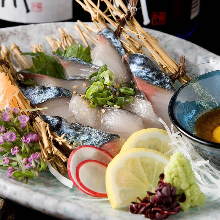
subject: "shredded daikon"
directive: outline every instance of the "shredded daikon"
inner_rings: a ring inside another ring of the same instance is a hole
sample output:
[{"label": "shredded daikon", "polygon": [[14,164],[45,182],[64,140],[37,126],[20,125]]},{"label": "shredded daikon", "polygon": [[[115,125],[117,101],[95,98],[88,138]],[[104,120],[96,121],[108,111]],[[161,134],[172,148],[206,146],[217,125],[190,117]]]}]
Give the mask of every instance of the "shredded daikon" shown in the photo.
[{"label": "shredded daikon", "polygon": [[207,160],[200,156],[200,155],[195,149],[190,141],[179,132],[174,131],[174,127],[175,126],[171,125],[170,129],[165,122],[161,119],[158,120],[163,124],[163,125],[167,132],[170,138],[170,144],[175,152],[177,151],[183,153],[186,158],[190,161],[197,181],[199,185],[202,192],[204,192],[209,200],[213,201],[220,200],[220,171],[215,168],[211,165],[209,160]]}]

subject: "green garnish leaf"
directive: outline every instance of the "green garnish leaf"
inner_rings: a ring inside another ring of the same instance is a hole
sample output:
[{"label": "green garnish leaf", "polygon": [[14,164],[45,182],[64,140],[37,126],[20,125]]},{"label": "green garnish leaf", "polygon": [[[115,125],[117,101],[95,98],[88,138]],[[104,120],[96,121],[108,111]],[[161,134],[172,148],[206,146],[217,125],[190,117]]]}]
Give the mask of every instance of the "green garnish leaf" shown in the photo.
[{"label": "green garnish leaf", "polygon": [[64,69],[60,63],[52,56],[46,54],[42,52],[39,52],[35,53],[22,53],[25,55],[29,55],[33,58],[32,59],[33,64],[31,68],[27,69],[29,71],[33,73],[36,73],[46,75],[53,77],[64,79],[65,78],[64,73]]},{"label": "green garnish leaf", "polygon": [[89,63],[92,61],[91,54],[91,48],[89,47],[84,47],[80,44],[73,44],[64,50],[60,49],[60,48],[56,50],[55,54],[61,56],[69,58],[73,57],[78,58],[86,62],[90,62]]},{"label": "green garnish leaf", "polygon": [[106,65],[104,65],[96,72],[91,75],[90,75],[89,79],[91,84],[87,89],[85,96],[86,99],[90,102],[90,106],[92,107],[103,106],[109,106],[114,107],[112,106],[122,107],[130,103],[134,100],[133,96],[135,95],[135,90],[132,85],[125,85],[121,86],[119,85],[115,85],[114,78],[114,74],[111,70],[110,71]]}]

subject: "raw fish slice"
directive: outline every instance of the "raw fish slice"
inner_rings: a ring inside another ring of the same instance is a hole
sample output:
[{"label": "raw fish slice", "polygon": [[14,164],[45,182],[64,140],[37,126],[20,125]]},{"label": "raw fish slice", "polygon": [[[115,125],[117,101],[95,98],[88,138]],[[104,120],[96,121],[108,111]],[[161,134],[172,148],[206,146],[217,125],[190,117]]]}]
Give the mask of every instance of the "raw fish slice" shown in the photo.
[{"label": "raw fish slice", "polygon": [[107,28],[104,28],[103,30],[98,33],[98,34],[102,35],[111,42],[111,43],[116,49],[120,56],[123,57],[125,54],[126,56],[126,53],[123,47],[121,42],[115,35],[113,31]]},{"label": "raw fish slice", "polygon": [[96,128],[100,128],[100,110],[97,108],[91,108],[86,100],[84,100],[81,96],[77,95],[73,95],[69,105],[69,111],[73,114],[75,118],[78,123]]},{"label": "raw fish slice", "polygon": [[44,110],[41,110],[41,113],[44,115],[54,116],[58,116],[63,118],[67,120],[67,121],[71,123],[76,122],[76,120],[73,115],[73,114],[69,109],[70,98],[56,98],[58,99],[53,99],[46,102],[42,104],[37,105],[38,108],[46,108],[44,107],[48,108]]},{"label": "raw fish slice", "polygon": [[63,88],[57,87],[53,87],[37,86],[25,87],[21,86],[20,88],[25,96],[30,102],[33,105],[37,105],[45,102],[52,99],[63,97],[71,97],[72,93],[70,91]]},{"label": "raw fish slice", "polygon": [[64,73],[67,80],[80,79],[88,79],[91,74],[97,71],[98,71],[99,67],[93,64],[88,63],[81,60],[77,58],[68,58],[57,56],[57,58],[63,67],[65,71],[65,73]]},{"label": "raw fish slice", "polygon": [[107,133],[103,131],[93,128],[86,126],[84,126],[78,123],[69,123],[64,119],[60,117],[47,116],[45,115],[41,117],[43,118],[43,120],[50,125],[51,130],[55,132],[60,136],[64,135],[64,137],[70,144],[74,143],[78,143],[81,145],[92,145],[97,147],[101,147],[103,145],[112,141],[116,141],[120,137],[118,135]]},{"label": "raw fish slice", "polygon": [[173,83],[169,76],[168,76],[163,72],[159,69],[158,65],[151,60],[146,56],[142,54],[130,54],[128,60],[131,72],[132,72],[133,76],[138,77],[145,80],[149,83],[153,85],[158,86],[162,88],[172,90],[173,88]]},{"label": "raw fish slice", "polygon": [[33,79],[39,86],[52,87],[61,87],[71,91],[73,90],[77,92],[79,94],[84,94],[89,83],[84,80],[64,80],[53,77],[48,76],[40,74],[36,74],[27,72],[21,72],[25,79]]},{"label": "raw fish slice", "polygon": [[145,80],[135,77],[134,79],[136,83],[137,88],[144,93],[147,98],[151,103],[153,107],[155,113],[160,117],[167,123],[170,124],[170,121],[168,113],[168,108],[169,102],[173,94],[174,93],[170,90],[167,90],[159,87],[157,86],[152,85]]},{"label": "raw fish slice", "polygon": [[161,123],[158,121],[158,117],[155,113],[153,109],[152,104],[144,97],[140,95],[136,95],[138,96],[135,96],[134,101],[126,106],[125,109],[137,115],[142,118],[144,122],[145,128],[150,128],[154,127],[159,128],[161,127]]},{"label": "raw fish slice", "polygon": [[130,136],[133,132],[140,130],[144,128],[144,124],[142,119],[140,117],[125,110],[120,109],[108,108],[110,109],[105,109],[101,116],[101,129],[111,133],[115,133],[123,137],[126,137]]},{"label": "raw fish slice", "polygon": [[98,38],[98,42],[97,42],[95,47],[92,51],[92,59],[94,64],[101,66],[106,64],[111,71],[115,74],[115,79],[116,83],[122,83],[129,82],[130,78],[129,70],[128,69],[124,63],[123,64],[122,59],[120,56],[117,51],[103,35],[99,35]]}]

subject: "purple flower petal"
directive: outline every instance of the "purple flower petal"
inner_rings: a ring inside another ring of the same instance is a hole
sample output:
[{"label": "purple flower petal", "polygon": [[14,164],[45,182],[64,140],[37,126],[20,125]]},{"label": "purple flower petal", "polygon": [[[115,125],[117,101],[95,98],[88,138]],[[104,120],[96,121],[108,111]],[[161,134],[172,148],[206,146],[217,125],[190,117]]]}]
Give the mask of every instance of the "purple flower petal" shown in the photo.
[{"label": "purple flower petal", "polygon": [[5,128],[2,124],[0,127],[0,133],[4,133],[5,132]]},{"label": "purple flower petal", "polygon": [[10,161],[11,160],[7,157],[4,157],[2,160],[2,162],[3,164],[8,165]]},{"label": "purple flower petal", "polygon": [[18,119],[21,124],[26,124],[29,120],[29,116],[25,115],[22,115],[18,116]]},{"label": "purple flower petal", "polygon": [[29,169],[32,168],[32,164],[28,163],[25,165],[25,168]]},{"label": "purple flower petal", "polygon": [[10,114],[9,113],[5,111],[5,112],[2,113],[2,120],[6,122],[10,121]]},{"label": "purple flower petal", "polygon": [[23,164],[27,164],[28,162],[28,158],[25,158],[22,160]]},{"label": "purple flower petal", "polygon": [[15,114],[21,113],[20,112],[19,108],[14,108],[13,111]]},{"label": "purple flower petal", "polygon": [[7,171],[7,177],[11,177],[13,173],[15,170],[13,167],[9,167]]},{"label": "purple flower petal", "polygon": [[4,137],[2,136],[0,136],[0,145],[4,144]]},{"label": "purple flower petal", "polygon": [[20,151],[18,146],[15,146],[15,147],[11,149],[11,154],[14,155],[18,154],[19,152]]},{"label": "purple flower petal", "polygon": [[3,136],[4,140],[8,142],[14,142],[16,139],[17,138],[15,133],[13,132],[6,132]]}]

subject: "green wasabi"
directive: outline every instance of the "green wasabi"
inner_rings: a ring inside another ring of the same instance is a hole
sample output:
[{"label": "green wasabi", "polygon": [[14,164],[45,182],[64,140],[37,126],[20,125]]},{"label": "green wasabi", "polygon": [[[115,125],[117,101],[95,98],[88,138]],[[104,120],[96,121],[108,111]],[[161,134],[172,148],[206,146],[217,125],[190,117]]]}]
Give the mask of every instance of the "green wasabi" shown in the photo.
[{"label": "green wasabi", "polygon": [[186,197],[186,201],[182,203],[180,203],[181,207],[184,211],[188,210],[189,208],[203,205],[205,201],[205,196],[201,191],[196,181],[190,162],[185,158],[183,154],[178,152],[171,156],[170,161],[167,166],[166,166],[164,171],[165,177],[165,182],[169,183],[175,187],[176,187],[177,193],[177,194],[181,194],[184,193]]}]

